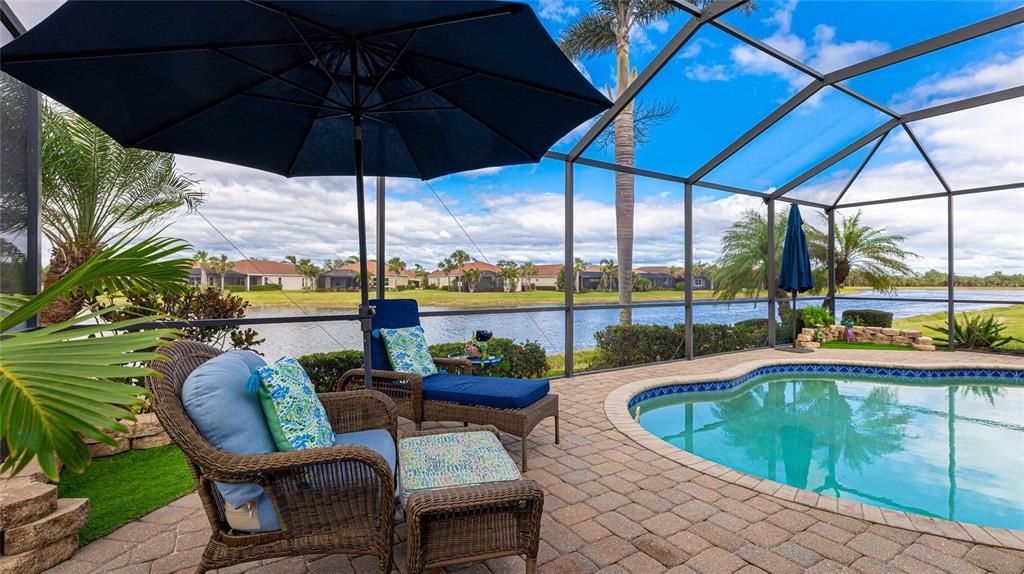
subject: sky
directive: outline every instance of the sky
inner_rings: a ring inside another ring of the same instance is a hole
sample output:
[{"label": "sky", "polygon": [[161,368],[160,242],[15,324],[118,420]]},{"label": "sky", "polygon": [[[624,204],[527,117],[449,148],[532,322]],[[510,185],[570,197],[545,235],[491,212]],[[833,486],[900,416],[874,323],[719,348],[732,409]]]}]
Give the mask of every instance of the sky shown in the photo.
[{"label": "sky", "polygon": [[[479,260],[561,261],[564,253],[563,163],[546,159],[541,164],[480,170],[431,180],[389,179],[386,188],[387,255],[432,268],[455,249],[464,249]],[[213,253],[279,260],[290,254],[318,261],[351,254],[357,251],[354,183],[352,178],[286,178],[236,166],[179,155],[178,166],[199,181],[208,198],[197,214],[178,213],[166,232]],[[680,50],[642,93],[638,102],[667,104],[675,110],[669,119],[651,129],[648,142],[637,149],[637,167],[687,176],[812,80],[707,25]],[[789,1],[761,1],[754,12],[732,11],[724,20],[815,69],[826,73],[1015,8],[1021,3],[994,1]],[[806,102],[704,178],[712,182],[770,192],[883,123],[888,117],[829,87]],[[848,86],[898,111],[905,112],[1024,83],[1024,26],[1018,26],[847,81]],[[954,190],[1024,181],[1024,98],[913,123],[912,127]],[[955,254],[958,274],[1024,273],[1024,189],[956,197]],[[637,176],[635,264],[683,264],[683,191],[681,185]],[[895,130],[883,142],[842,202],[920,195],[943,190],[903,132]],[[946,202],[939,198],[863,208],[862,221],[906,237],[905,247],[919,255],[909,263],[919,271],[946,266]],[[614,176],[605,170],[576,166],[574,242],[575,254],[593,263],[615,256]],[[719,257],[722,233],[748,209],[766,211],[761,199],[694,188],[694,259],[709,262]],[[641,71],[689,18],[678,11],[633,32],[630,64]],[[868,152],[869,145],[791,192],[792,197],[831,203]],[[555,39],[592,6],[588,1],[538,0],[530,4]],[[607,55],[576,62],[582,73],[602,92],[614,85],[614,56]],[[12,0],[15,11],[31,27],[60,2]],[[553,149],[568,152],[590,124],[568,133]],[[613,150],[591,146],[583,156],[610,161]],[[369,223],[374,233],[374,184],[369,182]],[[804,208],[804,220],[819,222],[816,212]]]}]

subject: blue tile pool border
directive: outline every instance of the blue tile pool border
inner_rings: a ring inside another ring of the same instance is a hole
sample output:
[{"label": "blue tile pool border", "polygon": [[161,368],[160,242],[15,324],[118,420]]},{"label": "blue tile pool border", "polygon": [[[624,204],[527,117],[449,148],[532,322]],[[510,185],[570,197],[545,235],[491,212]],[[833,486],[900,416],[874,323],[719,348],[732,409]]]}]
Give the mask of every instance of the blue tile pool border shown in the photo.
[{"label": "blue tile pool border", "polygon": [[627,405],[630,410],[637,404],[648,399],[679,393],[711,392],[728,390],[740,386],[754,378],[767,375],[788,374],[814,374],[867,375],[889,379],[918,379],[913,382],[926,382],[950,378],[995,379],[1004,384],[1024,384],[1024,370],[980,368],[930,369],[827,364],[786,364],[760,367],[738,377],[729,380],[686,383],[668,385],[645,390],[632,397]]}]

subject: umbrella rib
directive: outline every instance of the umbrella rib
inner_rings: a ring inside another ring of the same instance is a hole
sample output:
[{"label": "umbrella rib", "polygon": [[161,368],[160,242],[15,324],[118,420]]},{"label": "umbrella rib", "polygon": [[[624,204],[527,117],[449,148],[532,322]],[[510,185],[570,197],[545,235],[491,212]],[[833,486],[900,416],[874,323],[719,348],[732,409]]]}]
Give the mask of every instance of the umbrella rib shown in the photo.
[{"label": "umbrella rib", "polygon": [[72,61],[118,57],[127,57],[185,53],[211,50],[224,50],[254,48],[262,48],[296,46],[301,45],[301,42],[293,40],[283,41],[275,42],[258,42],[227,44],[208,44],[193,46],[188,46],[124,50],[109,50],[82,52],[71,54],[55,54],[27,57],[5,57],[5,64],[11,64]]},{"label": "umbrella rib", "polygon": [[[312,117],[307,127],[303,137],[291,161],[290,161],[287,173],[287,177],[291,177],[292,173],[299,158],[319,118],[319,111],[311,113]],[[330,85],[328,85],[326,90],[330,90]]]},{"label": "umbrella rib", "polygon": [[376,111],[407,99],[444,88],[479,75],[475,72],[471,72],[467,74],[441,83],[434,86],[428,86],[405,95],[399,96],[391,100],[367,108],[368,111]]},{"label": "umbrella rib", "polygon": [[287,18],[292,19],[311,27],[348,41],[353,41],[354,39],[351,35],[339,30],[334,29],[325,26],[317,22],[298,15],[293,14],[285,10],[271,6],[260,0],[246,0],[249,4]]},{"label": "umbrella rib", "polygon": [[266,76],[269,78],[277,80],[297,90],[319,99],[330,103],[342,109],[348,109],[348,105],[344,103],[322,95],[309,89],[302,85],[280,76],[309,63],[304,59],[296,65],[289,68],[277,74],[273,73],[240,58],[219,50],[213,50],[217,53],[232,60],[241,65]]},{"label": "umbrella rib", "polygon": [[[265,79],[261,79],[251,83],[240,89],[227,94],[223,97],[196,110],[192,110],[168,122],[165,122],[158,127],[133,141],[130,146],[134,147],[173,128],[214,108],[236,97],[266,81]],[[286,73],[299,67],[307,63],[303,61],[293,65],[280,73]]]},{"label": "umbrella rib", "polygon": [[276,102],[321,110],[326,109],[328,110],[342,112],[347,111],[347,108],[318,104],[313,104],[291,100],[284,98],[253,93],[242,93],[238,95],[262,99]]},{"label": "umbrella rib", "polygon": [[357,37],[360,41],[398,33],[466,22],[499,16],[512,15],[522,10],[523,6],[509,5],[503,5],[499,7],[468,14],[460,14],[452,16],[447,16],[380,30],[376,30]]},{"label": "umbrella rib", "polygon": [[464,107],[460,107],[459,110],[467,115],[481,125],[514,147],[522,153],[534,161],[540,161],[542,155],[535,155],[524,148],[508,136],[497,129],[488,122],[479,117],[478,115]]},{"label": "umbrella rib", "polygon": [[410,56],[464,70],[475,72],[481,75],[504,81],[562,97],[593,105],[603,109],[607,108],[607,100],[597,100],[559,89],[516,78],[503,74],[483,69],[477,67],[414,51],[409,49],[406,53]]},{"label": "umbrella rib", "polygon": [[355,103],[355,95],[348,97],[340,88],[335,77],[327,67],[320,55],[310,44],[304,34],[299,30],[290,14],[286,13],[284,14],[292,28],[303,42],[318,64],[318,68],[322,70],[337,91],[348,99],[350,105]]},{"label": "umbrella rib", "polygon": [[399,140],[405,149],[411,162],[417,173],[418,179],[424,180],[422,169],[419,165],[415,155],[412,152],[407,142],[403,131],[397,119],[394,123],[394,127],[398,135]]},{"label": "umbrella rib", "polygon": [[382,75],[378,78],[366,96],[361,100],[360,105],[364,106],[372,95],[374,94],[394,68],[417,34],[418,30],[413,30],[397,52]]}]

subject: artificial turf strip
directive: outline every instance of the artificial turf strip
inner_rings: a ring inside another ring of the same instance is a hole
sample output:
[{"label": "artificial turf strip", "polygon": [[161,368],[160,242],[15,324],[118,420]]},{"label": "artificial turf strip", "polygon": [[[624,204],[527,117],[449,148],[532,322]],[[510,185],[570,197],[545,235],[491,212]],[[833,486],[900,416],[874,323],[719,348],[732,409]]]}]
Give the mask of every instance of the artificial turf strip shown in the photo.
[{"label": "artificial turf strip", "polygon": [[194,490],[195,486],[181,450],[173,445],[143,450],[133,450],[113,456],[95,459],[82,475],[65,470],[58,485],[60,497],[90,499],[90,518],[79,534],[81,546],[102,537],[123,525],[139,518]]},{"label": "artificial turf strip", "polygon": [[822,348],[829,349],[856,349],[882,351],[914,351],[914,347],[883,344],[861,343],[850,343],[843,341],[831,341],[822,344]]}]

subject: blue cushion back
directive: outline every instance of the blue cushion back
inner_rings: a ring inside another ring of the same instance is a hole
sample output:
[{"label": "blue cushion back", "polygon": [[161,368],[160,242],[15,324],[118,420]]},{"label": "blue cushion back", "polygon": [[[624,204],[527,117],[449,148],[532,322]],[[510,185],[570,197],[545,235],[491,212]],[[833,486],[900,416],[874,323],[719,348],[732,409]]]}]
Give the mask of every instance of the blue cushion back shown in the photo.
[{"label": "blue cushion back", "polygon": [[[375,308],[375,313],[371,321],[372,329],[389,328],[401,328],[419,326],[420,322],[417,301],[412,299],[373,299],[368,302]],[[371,351],[372,369],[393,370],[382,338],[374,335],[371,339]]]}]

